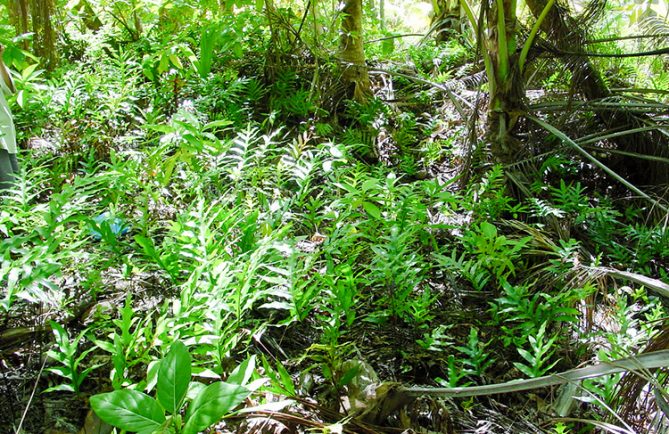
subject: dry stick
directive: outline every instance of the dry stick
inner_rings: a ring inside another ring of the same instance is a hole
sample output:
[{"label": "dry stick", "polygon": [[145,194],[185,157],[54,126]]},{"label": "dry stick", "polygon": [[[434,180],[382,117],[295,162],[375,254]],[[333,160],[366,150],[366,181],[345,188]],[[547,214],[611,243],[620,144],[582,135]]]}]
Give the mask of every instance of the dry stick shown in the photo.
[{"label": "dry stick", "polygon": [[669,126],[657,125],[653,125],[655,126],[642,127],[620,131],[615,132],[587,138],[588,139],[584,138],[573,140],[581,146],[585,145],[590,144],[609,139],[637,133],[656,130],[664,128],[669,128]]},{"label": "dry stick", "polygon": [[562,141],[578,151],[582,155],[589,160],[596,166],[613,178],[624,185],[629,189],[638,195],[649,201],[666,213],[669,213],[669,209],[645,193],[621,176],[594,157],[566,135],[566,134],[553,126],[533,116],[527,115],[526,118],[536,123],[559,138]]},{"label": "dry stick", "polygon": [[609,90],[613,92],[626,93],[640,93],[661,94],[665,95],[669,94],[669,90],[658,89],[646,88],[612,88]]},{"label": "dry stick", "polygon": [[424,34],[414,33],[411,33],[407,34],[393,35],[375,39],[364,41],[365,44],[379,42],[387,40],[402,38],[407,37],[423,37],[427,36]]},{"label": "dry stick", "polygon": [[47,357],[44,357],[44,359],[33,388],[30,396],[23,413],[17,429],[15,430],[15,434],[21,434],[22,426],[24,422],[30,407],[33,399],[42,373],[44,369],[46,363]]},{"label": "dry stick", "polygon": [[601,271],[615,278],[628,280],[645,287],[653,291],[657,294],[668,299],[669,299],[669,285],[658,279],[651,278],[640,274],[603,267],[593,267],[592,269],[596,271]]},{"label": "dry stick", "polygon": [[617,155],[621,155],[639,159],[644,160],[652,161],[662,163],[669,164],[669,159],[667,158],[644,154],[614,149],[605,148],[593,145],[585,145],[581,145],[586,149],[593,151],[600,151],[606,153]]},{"label": "dry stick", "polygon": [[632,357],[601,363],[586,367],[569,370],[562,373],[529,379],[509,381],[505,383],[481,386],[446,388],[420,387],[401,387],[397,391],[413,398],[428,395],[443,397],[463,397],[484,396],[505,393],[524,391],[569,383],[595,377],[640,369],[653,369],[663,367],[669,367],[669,349],[647,353]]}]

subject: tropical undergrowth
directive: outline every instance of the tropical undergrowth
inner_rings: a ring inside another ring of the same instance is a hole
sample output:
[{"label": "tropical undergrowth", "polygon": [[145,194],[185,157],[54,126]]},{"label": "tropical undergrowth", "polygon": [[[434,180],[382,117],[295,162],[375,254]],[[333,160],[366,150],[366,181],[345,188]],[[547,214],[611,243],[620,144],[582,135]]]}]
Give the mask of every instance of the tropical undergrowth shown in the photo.
[{"label": "tropical undergrowth", "polygon": [[[462,125],[420,112],[398,109],[377,99],[344,107],[347,124],[341,129],[313,96],[313,76],[284,65],[269,82],[260,72],[262,67],[242,54],[256,36],[229,35],[230,57],[221,69],[202,59],[185,64],[193,49],[186,38],[178,45],[148,39],[128,49],[91,45],[80,63],[61,69],[47,82],[34,67],[25,67],[18,81],[17,126],[29,147],[20,154],[25,173],[4,197],[0,213],[2,302],[2,348],[22,348],[47,339],[30,350],[44,352],[46,374],[37,382],[40,393],[63,391],[76,400],[116,390],[158,406],[157,420],[179,426],[178,411],[184,402],[201,403],[202,382],[222,390],[241,384],[238,364],[254,355],[258,361],[253,403],[269,404],[272,395],[316,397],[322,405],[339,412],[341,396],[352,389],[360,369],[351,359],[369,361],[384,379],[454,387],[540,376],[571,368],[589,359],[609,360],[637,353],[661,330],[667,310],[656,296],[637,284],[604,279],[598,269],[613,268],[667,280],[669,233],[664,223],[648,219],[645,205],[608,196],[602,185],[581,180],[579,161],[557,154],[546,160],[531,182],[531,195],[520,200],[508,191],[504,166],[481,165],[472,181],[460,189],[455,179],[427,176],[434,164],[461,161],[455,143],[465,134]],[[605,419],[614,401],[618,376],[584,382],[580,413],[586,418]],[[200,382],[169,410],[160,395],[170,377],[165,361],[179,358]],[[438,63],[426,64],[426,51],[412,54],[425,75],[447,80],[450,67],[464,58],[463,50],[448,50]],[[392,152],[384,160],[377,137],[389,136]],[[431,97],[415,92],[418,108],[427,106]],[[143,392],[152,393],[158,381],[157,402]],[[21,364],[20,352],[6,357]],[[479,405],[467,400],[462,408]]]}]

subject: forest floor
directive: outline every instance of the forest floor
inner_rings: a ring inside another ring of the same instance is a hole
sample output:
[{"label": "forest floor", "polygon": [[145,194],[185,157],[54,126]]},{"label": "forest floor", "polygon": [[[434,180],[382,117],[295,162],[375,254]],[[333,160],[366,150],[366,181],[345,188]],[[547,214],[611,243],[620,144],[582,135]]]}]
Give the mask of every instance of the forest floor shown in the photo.
[{"label": "forest floor", "polygon": [[[4,200],[1,218],[6,288],[0,340],[0,433],[103,433],[112,431],[89,411],[91,395],[126,388],[151,391],[157,363],[174,340],[184,342],[193,357],[194,377],[204,382],[228,378],[236,365],[252,357],[261,386],[242,404],[251,410],[233,413],[209,432],[331,432],[506,433],[667,432],[663,416],[665,373],[639,383],[623,372],[585,381],[575,389],[567,386],[472,398],[424,396],[402,403],[381,418],[369,416],[396,385],[447,387],[488,385],[544,375],[666,348],[666,304],[654,291],[668,275],[669,233],[653,206],[639,200],[550,134],[528,123],[521,125],[519,137],[527,143],[528,157],[506,167],[492,164],[481,139],[485,121],[485,96],[464,58],[449,67],[456,77],[437,86],[410,78],[420,71],[373,74],[375,97],[366,105],[333,106],[338,87],[324,87],[319,106],[307,98],[313,77],[304,72],[306,61],[271,74],[253,57],[216,72],[209,81],[191,77],[162,88],[142,76],[138,65],[105,56],[64,74],[58,86],[35,88],[33,108],[50,93],[54,107],[40,136],[25,136],[21,159],[26,174]],[[533,113],[558,125],[572,137],[586,137],[602,127],[593,115],[564,117],[538,109]],[[532,106],[542,107],[580,97],[562,89],[529,91]],[[33,115],[27,108],[17,113],[17,127],[26,126]],[[606,270],[630,271],[627,281]],[[164,104],[164,112],[151,114],[151,104]]]}]

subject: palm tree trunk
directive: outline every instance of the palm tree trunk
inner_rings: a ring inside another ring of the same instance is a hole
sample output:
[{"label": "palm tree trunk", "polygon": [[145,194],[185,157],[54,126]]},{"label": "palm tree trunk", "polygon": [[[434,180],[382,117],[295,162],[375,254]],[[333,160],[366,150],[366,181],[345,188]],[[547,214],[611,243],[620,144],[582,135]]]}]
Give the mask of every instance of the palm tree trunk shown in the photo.
[{"label": "palm tree trunk", "polygon": [[[15,28],[18,34],[24,34],[29,32],[28,24],[29,18],[29,8],[27,0],[10,0],[9,15],[10,13],[10,21]],[[28,39],[22,39],[21,45],[24,50],[28,50]]]},{"label": "palm tree trunk", "polygon": [[486,68],[489,79],[489,106],[487,124],[487,139],[491,146],[491,152],[495,161],[505,164],[515,161],[522,148],[520,144],[512,135],[519,116],[524,111],[524,100],[525,92],[524,81],[519,71],[516,49],[517,40],[516,35],[516,27],[517,23],[516,10],[516,0],[491,0],[491,4],[487,5],[487,36],[484,41]]},{"label": "palm tree trunk", "polygon": [[461,9],[459,0],[432,0],[434,13],[431,22],[436,41],[441,42],[446,41],[454,35],[458,35],[462,33],[462,22]]}]

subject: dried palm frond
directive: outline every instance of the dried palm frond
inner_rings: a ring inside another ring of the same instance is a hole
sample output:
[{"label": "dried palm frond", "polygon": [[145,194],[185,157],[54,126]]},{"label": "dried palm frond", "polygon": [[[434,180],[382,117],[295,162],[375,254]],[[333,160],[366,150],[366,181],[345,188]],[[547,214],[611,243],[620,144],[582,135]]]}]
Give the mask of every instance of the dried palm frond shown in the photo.
[{"label": "dried palm frond", "polygon": [[[647,430],[651,432],[648,421],[653,419],[650,415],[657,413],[655,424],[662,425],[667,429],[667,416],[666,411],[667,395],[665,391],[669,383],[669,377],[666,372],[655,375],[626,375],[621,379],[613,404],[616,409],[617,414],[640,430]],[[669,323],[664,325],[664,329],[651,339],[644,351],[648,353],[669,348]],[[661,432],[658,427],[657,432]]]},{"label": "dried palm frond", "polygon": [[652,203],[654,207],[657,207],[665,212],[669,213],[669,208],[644,192],[604,164],[598,159],[581,147],[564,133],[550,124],[533,116],[527,116],[528,119],[534,122],[538,125],[544,128],[560,139],[563,143],[571,147],[612,178],[622,184],[640,197]]}]

